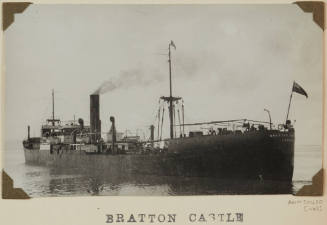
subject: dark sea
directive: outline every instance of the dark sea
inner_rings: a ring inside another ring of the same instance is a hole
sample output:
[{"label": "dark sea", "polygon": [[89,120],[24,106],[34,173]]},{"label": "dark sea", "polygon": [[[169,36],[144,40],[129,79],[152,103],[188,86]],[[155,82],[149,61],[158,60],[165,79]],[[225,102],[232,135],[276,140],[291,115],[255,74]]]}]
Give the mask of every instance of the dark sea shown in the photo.
[{"label": "dark sea", "polygon": [[[66,196],[82,196],[95,195],[104,196],[108,195],[119,196],[149,196],[208,195],[231,194],[270,194],[276,192],[278,193],[283,184],[271,184],[264,181],[235,181],[221,180],[214,178],[165,177],[161,176],[145,175],[128,177],[123,174],[120,174],[114,177],[107,177],[92,173],[86,174],[76,170],[61,170],[40,166],[25,165],[23,147],[21,142],[6,143],[6,149],[2,154],[4,169],[14,181],[14,187],[21,188],[31,197]],[[322,166],[322,151],[321,146],[311,145],[295,146],[295,165],[292,185],[289,190],[294,194],[304,185],[311,184],[312,176],[319,171]]]}]

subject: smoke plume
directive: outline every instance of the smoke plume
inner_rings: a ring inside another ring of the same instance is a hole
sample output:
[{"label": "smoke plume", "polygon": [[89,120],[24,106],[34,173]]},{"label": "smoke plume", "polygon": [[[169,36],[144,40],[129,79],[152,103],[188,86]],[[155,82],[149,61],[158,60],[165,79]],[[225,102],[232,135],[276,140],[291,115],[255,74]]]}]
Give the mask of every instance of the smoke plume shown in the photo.
[{"label": "smoke plume", "polygon": [[105,92],[109,92],[117,88],[117,84],[116,86],[113,80],[108,80],[104,82],[96,89],[98,90],[95,90],[93,94],[98,94],[96,95],[107,93]]},{"label": "smoke plume", "polygon": [[153,83],[162,81],[166,77],[158,71],[154,71],[152,76],[147,75],[143,70],[139,69],[134,69],[136,70],[121,71],[119,75],[116,77],[114,77],[109,80],[105,81],[95,90],[93,94],[104,94],[108,92],[114,91],[115,89],[122,88],[127,88],[133,86],[146,86]]},{"label": "smoke plume", "polygon": [[[155,68],[147,66],[146,67],[141,65],[138,69],[133,69],[121,71],[117,76],[105,81],[95,90],[93,94],[104,94],[119,88],[126,88],[134,86],[139,86],[144,87],[149,85],[155,83],[161,82],[166,80],[168,83],[168,63],[166,68]],[[188,78],[188,79],[197,75],[199,71],[199,60],[186,54],[180,53],[180,55],[175,57],[173,64],[173,75],[174,79],[179,78]],[[202,61],[206,61],[207,54],[203,53]]]}]

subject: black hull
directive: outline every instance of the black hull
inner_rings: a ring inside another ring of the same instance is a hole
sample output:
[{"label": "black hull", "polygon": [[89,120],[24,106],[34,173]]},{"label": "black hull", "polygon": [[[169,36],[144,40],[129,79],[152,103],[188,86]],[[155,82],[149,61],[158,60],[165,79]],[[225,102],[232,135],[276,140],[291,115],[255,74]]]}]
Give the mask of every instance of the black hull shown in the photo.
[{"label": "black hull", "polygon": [[46,150],[33,149],[24,148],[26,163],[64,168],[79,168],[86,171],[94,171],[111,176],[118,174],[132,175],[133,174],[146,174],[166,176],[203,177],[213,177],[225,179],[243,179],[266,180],[291,182],[293,174],[294,148],[294,132],[288,132],[266,131],[262,132],[257,131],[237,135],[233,134],[227,135],[218,135],[173,139],[169,141],[168,151],[163,153],[139,154],[120,154],[116,155],[106,154],[87,154],[86,152],[78,150],[65,150],[55,151],[51,154]]}]

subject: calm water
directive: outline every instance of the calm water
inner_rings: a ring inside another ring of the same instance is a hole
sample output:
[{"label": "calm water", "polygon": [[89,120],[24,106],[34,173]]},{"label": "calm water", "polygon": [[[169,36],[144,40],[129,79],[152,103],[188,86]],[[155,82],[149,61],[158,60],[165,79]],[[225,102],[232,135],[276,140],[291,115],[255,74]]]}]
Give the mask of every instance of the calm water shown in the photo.
[{"label": "calm water", "polygon": [[[5,171],[14,179],[14,186],[22,188],[30,197],[57,196],[71,196],[94,195],[140,195],[144,196],[153,195],[159,196],[172,195],[199,195],[222,194],[235,194],[236,189],[238,193],[251,194],[255,193],[258,194],[272,193],[283,185],[281,184],[275,184],[263,183],[259,181],[254,182],[244,181],[232,181],[220,180],[209,178],[194,178],[151,176],[137,176],[127,177],[123,175],[114,177],[104,177],[98,174],[83,174],[79,171],[73,170],[58,170],[45,167],[26,165],[24,161],[23,147],[20,142],[6,144],[4,155],[4,162]],[[295,166],[292,190],[294,194],[304,185],[311,184],[311,178],[322,166],[321,146],[308,146],[299,146],[295,148]]]}]

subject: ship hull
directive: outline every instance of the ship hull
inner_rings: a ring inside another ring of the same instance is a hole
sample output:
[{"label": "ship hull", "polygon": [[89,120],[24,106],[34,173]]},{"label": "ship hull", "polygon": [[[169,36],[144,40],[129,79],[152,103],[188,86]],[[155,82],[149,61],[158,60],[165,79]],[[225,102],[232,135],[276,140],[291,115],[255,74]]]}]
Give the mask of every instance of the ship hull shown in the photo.
[{"label": "ship hull", "polygon": [[85,171],[92,171],[113,176],[118,174],[122,175],[143,174],[148,174],[164,176],[207,177],[213,177],[227,179],[241,179],[270,180],[292,182],[294,159],[294,133],[288,133],[270,132],[256,132],[238,135],[218,135],[182,138],[168,140],[168,151],[145,154],[89,154],[84,151],[78,150],[66,150],[54,151],[42,150],[35,148],[30,149],[26,148],[24,150],[26,163],[64,168],[78,168]]}]

